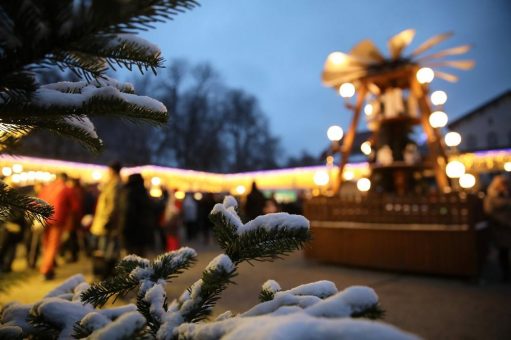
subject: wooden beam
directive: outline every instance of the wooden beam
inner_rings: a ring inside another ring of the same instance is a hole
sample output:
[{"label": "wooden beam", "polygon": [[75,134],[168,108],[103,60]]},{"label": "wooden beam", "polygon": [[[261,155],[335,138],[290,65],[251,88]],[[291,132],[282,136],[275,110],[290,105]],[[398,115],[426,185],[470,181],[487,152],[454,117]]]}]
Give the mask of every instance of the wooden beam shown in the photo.
[{"label": "wooden beam", "polygon": [[420,110],[420,114],[421,124],[426,134],[428,147],[431,157],[432,157],[437,184],[442,192],[451,187],[445,172],[445,167],[447,163],[447,157],[441,141],[441,137],[437,129],[434,129],[429,122],[429,117],[431,113],[431,109],[427,100],[427,91],[416,79],[414,75],[411,81],[411,89],[415,97],[417,98]]},{"label": "wooden beam", "polygon": [[366,85],[362,85],[359,90],[357,94],[357,100],[354,109],[354,114],[349,128],[344,138],[342,146],[340,149],[340,156],[341,156],[338,175],[336,185],[334,188],[334,192],[337,196],[339,194],[343,181],[343,172],[349,158],[355,137],[358,124],[362,107],[367,90],[365,86]]}]

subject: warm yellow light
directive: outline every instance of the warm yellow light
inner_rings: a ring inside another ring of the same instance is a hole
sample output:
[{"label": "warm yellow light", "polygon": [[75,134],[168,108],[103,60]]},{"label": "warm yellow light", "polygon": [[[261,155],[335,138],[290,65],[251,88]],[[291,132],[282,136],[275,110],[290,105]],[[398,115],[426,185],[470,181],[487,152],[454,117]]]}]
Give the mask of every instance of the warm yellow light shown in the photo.
[{"label": "warm yellow light", "polygon": [[449,132],[444,136],[445,143],[447,146],[452,147],[458,146],[461,142],[462,139],[460,134],[456,132]]},{"label": "warm yellow light", "polygon": [[476,177],[471,174],[465,173],[459,179],[459,183],[461,187],[467,189],[471,188],[475,185],[476,181]]},{"label": "warm yellow light", "polygon": [[194,198],[194,199],[198,201],[202,199],[203,197],[202,193],[198,192],[196,192],[196,194],[195,192],[193,196]]},{"label": "warm yellow light", "polygon": [[355,86],[351,83],[344,83],[340,86],[339,90],[339,94],[344,98],[352,98],[355,93]]},{"label": "warm yellow light", "polygon": [[94,181],[100,181],[102,179],[103,175],[101,171],[96,170],[92,172],[91,176]]},{"label": "warm yellow light", "polygon": [[185,198],[185,192],[181,191],[176,191],[174,195],[176,199],[181,200]]},{"label": "warm yellow light", "polygon": [[448,117],[446,113],[442,111],[434,111],[429,117],[429,122],[431,126],[435,128],[439,128],[443,127],[447,124],[448,120]]},{"label": "warm yellow light", "polygon": [[333,125],[329,127],[327,131],[327,136],[330,141],[339,141],[343,136],[343,130],[340,126],[336,125]]},{"label": "warm yellow light", "polygon": [[236,194],[241,195],[242,195],[246,192],[246,188],[242,185],[237,185],[239,186],[236,186],[235,190]]},{"label": "warm yellow light", "polygon": [[434,78],[434,71],[430,68],[426,67],[422,67],[424,68],[419,69],[416,74],[416,77],[419,83],[424,84],[431,83]]},{"label": "warm yellow light", "polygon": [[315,173],[313,179],[314,183],[319,186],[324,186],[328,184],[329,182],[329,176],[327,172],[325,171],[320,170]]},{"label": "warm yellow light", "polygon": [[15,173],[21,173],[23,170],[23,166],[20,164],[13,164],[12,167],[12,171]]},{"label": "warm yellow light", "polygon": [[505,162],[504,165],[504,170],[507,172],[511,172],[511,162]]},{"label": "warm yellow light", "polygon": [[447,96],[446,92],[439,90],[433,92],[430,97],[433,105],[444,105],[447,100]]},{"label": "warm yellow light", "polygon": [[150,196],[153,197],[157,198],[161,197],[163,193],[162,192],[161,188],[157,187],[151,187],[151,188],[149,192]]},{"label": "warm yellow light", "polygon": [[371,181],[367,178],[362,178],[357,181],[357,189],[362,192],[366,192],[370,190],[371,186]]},{"label": "warm yellow light", "polygon": [[11,168],[9,167],[3,167],[2,170],[2,175],[6,177],[11,176],[13,172]]},{"label": "warm yellow light", "polygon": [[22,182],[21,181],[21,177],[20,174],[13,174],[11,178],[12,182],[17,184],[18,183]]},{"label": "warm yellow light", "polygon": [[446,167],[446,173],[449,178],[460,178],[465,172],[465,168],[464,164],[459,161],[455,160],[453,160],[448,163]]},{"label": "warm yellow light", "polygon": [[161,183],[161,179],[158,177],[152,177],[151,180],[151,184],[154,186],[159,186]]},{"label": "warm yellow light", "polygon": [[349,170],[344,170],[343,175],[343,179],[347,181],[350,181],[354,179],[355,175],[353,171]]},{"label": "warm yellow light", "polygon": [[370,104],[366,104],[364,107],[364,111],[365,115],[369,116],[373,114],[373,106]]},{"label": "warm yellow light", "polygon": [[347,58],[345,54],[341,52],[333,52],[329,54],[328,58],[332,63],[336,65],[340,65],[346,62],[347,60]]},{"label": "warm yellow light", "polygon": [[365,142],[361,144],[361,151],[366,155],[370,155],[372,151],[371,144],[369,141],[365,141]]}]

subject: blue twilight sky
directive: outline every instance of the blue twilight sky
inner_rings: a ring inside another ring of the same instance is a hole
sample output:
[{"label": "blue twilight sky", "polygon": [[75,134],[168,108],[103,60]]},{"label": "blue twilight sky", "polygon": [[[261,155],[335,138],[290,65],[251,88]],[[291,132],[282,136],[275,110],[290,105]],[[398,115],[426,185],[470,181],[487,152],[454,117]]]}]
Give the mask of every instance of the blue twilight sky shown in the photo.
[{"label": "blue twilight sky", "polygon": [[227,86],[242,88],[258,97],[263,110],[269,116],[273,133],[280,137],[287,155],[294,155],[304,149],[315,154],[328,144],[325,131],[330,124],[338,124],[346,128],[351,116],[343,107],[341,98],[332,90],[321,86],[320,75],[325,59],[330,52],[337,50],[347,52],[360,40],[370,38],[387,54],[386,42],[389,37],[407,28],[416,28],[416,36],[408,52],[432,35],[452,30],[455,36],[439,46],[450,47],[466,43],[473,44],[473,50],[462,59],[475,58],[476,68],[470,71],[454,71],[461,79],[454,85],[438,79],[431,84],[432,89],[443,89],[450,95],[446,107],[451,120],[497,95],[511,88],[511,0],[269,0],[203,0],[200,7],[176,17],[174,21],[159,25],[156,29],[143,34],[149,40],[159,45],[166,59],[184,58],[194,62],[209,62],[218,70]]}]

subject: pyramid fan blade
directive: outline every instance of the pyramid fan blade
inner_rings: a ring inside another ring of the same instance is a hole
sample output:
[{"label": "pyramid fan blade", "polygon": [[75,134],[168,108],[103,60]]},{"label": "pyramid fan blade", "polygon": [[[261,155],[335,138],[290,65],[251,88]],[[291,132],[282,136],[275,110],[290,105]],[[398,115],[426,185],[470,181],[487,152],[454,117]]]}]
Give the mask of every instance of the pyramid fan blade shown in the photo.
[{"label": "pyramid fan blade", "polygon": [[332,52],[327,58],[325,62],[324,69],[325,72],[343,72],[352,70],[354,68],[359,68],[364,66],[364,63],[361,62],[354,57],[344,53],[340,52]]},{"label": "pyramid fan blade", "polygon": [[447,60],[449,61],[445,61],[430,63],[426,63],[425,65],[432,67],[450,67],[462,70],[468,70],[472,69],[475,65],[475,62],[472,60],[461,60],[455,61]]},{"label": "pyramid fan blade", "polygon": [[443,72],[441,71],[436,71],[435,69],[435,76],[437,77],[453,83],[458,81],[458,77],[452,74]]},{"label": "pyramid fan blade", "polygon": [[451,32],[447,32],[432,37],[427,40],[421,44],[421,45],[412,52],[411,56],[417,56],[422,53],[437,45],[438,44],[451,37],[454,34]]},{"label": "pyramid fan blade", "polygon": [[361,70],[350,72],[332,72],[324,71],[322,75],[322,81],[324,85],[329,86],[339,86],[343,83],[352,82],[366,75],[366,71],[363,69],[359,69]]},{"label": "pyramid fan blade", "polygon": [[388,47],[392,59],[398,59],[403,49],[409,45],[413,39],[415,35],[415,29],[407,29],[397,34],[388,40]]},{"label": "pyramid fan blade", "polygon": [[350,55],[364,60],[368,60],[370,62],[380,62],[384,61],[384,57],[376,46],[372,40],[366,39],[354,46],[350,52]]},{"label": "pyramid fan blade", "polygon": [[470,45],[462,45],[460,46],[459,46],[447,49],[421,58],[417,60],[420,64],[420,62],[428,60],[441,58],[447,56],[458,55],[463,54],[469,51],[471,47]]}]

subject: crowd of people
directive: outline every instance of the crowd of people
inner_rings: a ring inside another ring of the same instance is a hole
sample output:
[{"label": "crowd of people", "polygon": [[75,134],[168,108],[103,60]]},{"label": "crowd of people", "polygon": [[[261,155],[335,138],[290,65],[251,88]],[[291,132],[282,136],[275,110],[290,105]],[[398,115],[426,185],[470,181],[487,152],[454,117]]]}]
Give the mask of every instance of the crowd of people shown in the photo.
[{"label": "crowd of people", "polygon": [[[34,195],[54,206],[53,216],[44,225],[37,221],[26,221],[23,214],[15,215],[7,221],[3,222],[0,229],[0,271],[5,272],[11,271],[18,246],[23,243],[28,266],[32,268],[39,266],[39,271],[47,281],[54,278],[56,267],[62,258],[68,262],[77,262],[80,256],[90,257],[94,274],[101,277],[108,276],[123,254],[136,254],[140,256],[153,256],[165,251],[178,249],[183,243],[194,241],[210,243],[212,225],[209,219],[209,214],[215,204],[222,201],[224,195],[209,193],[187,193],[182,200],[176,198],[172,190],[163,189],[161,197],[151,197],[141,174],[136,173],[129,175],[125,181],[121,178],[121,164],[112,162],[108,168],[106,175],[100,185],[84,185],[78,179],[69,177],[64,173],[57,174],[54,181],[45,185],[37,184],[32,187]],[[253,182],[251,191],[243,202],[240,214],[243,220],[248,221],[262,214],[285,210],[291,213],[301,213],[300,201],[282,207],[273,197],[267,198]]]}]

